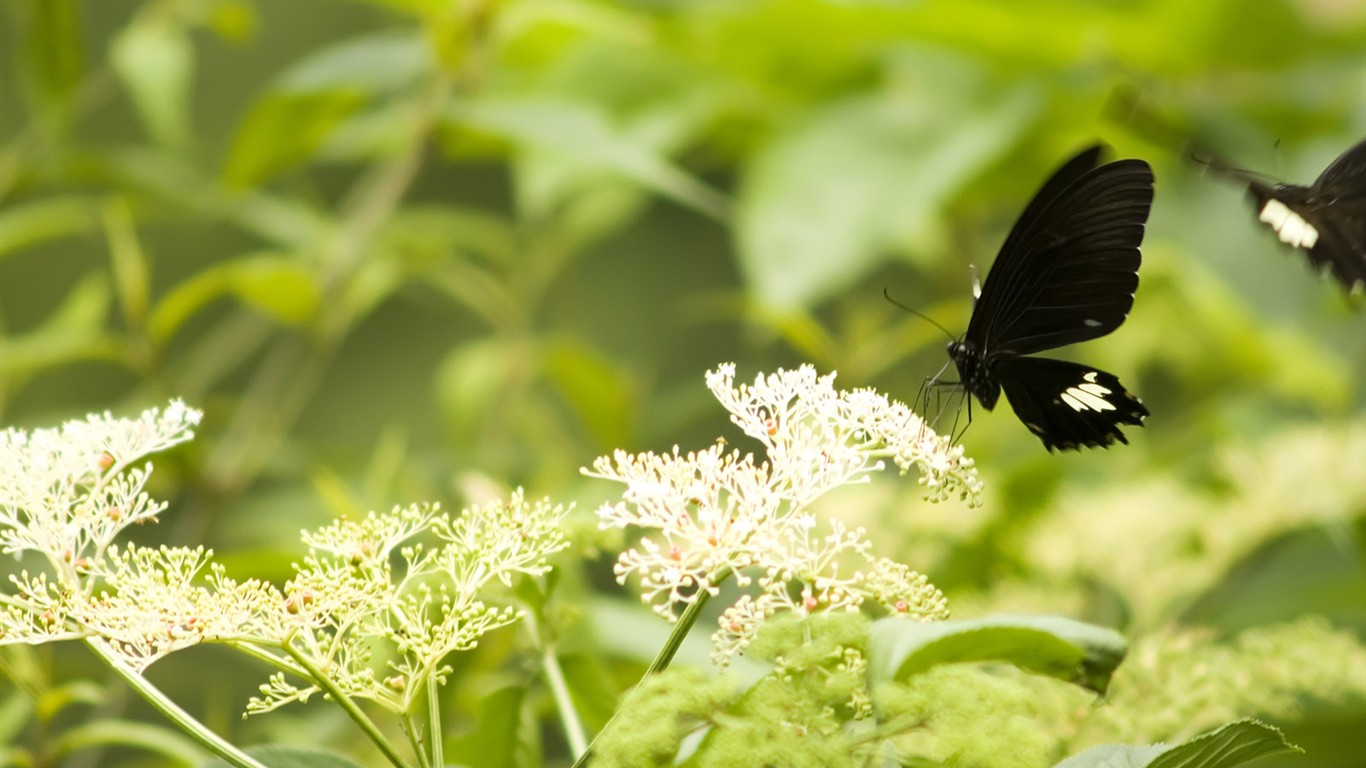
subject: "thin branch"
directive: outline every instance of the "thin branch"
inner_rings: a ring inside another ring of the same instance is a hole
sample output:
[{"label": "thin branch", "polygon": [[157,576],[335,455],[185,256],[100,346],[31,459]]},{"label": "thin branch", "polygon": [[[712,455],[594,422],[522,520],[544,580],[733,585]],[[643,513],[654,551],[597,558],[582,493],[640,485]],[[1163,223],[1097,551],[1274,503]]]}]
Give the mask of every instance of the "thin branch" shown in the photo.
[{"label": "thin branch", "polygon": [[203,746],[229,763],[240,768],[268,768],[219,736],[180,707],[140,674],[129,668],[120,660],[97,638],[89,638],[85,641],[87,646],[136,692],[153,707]]}]

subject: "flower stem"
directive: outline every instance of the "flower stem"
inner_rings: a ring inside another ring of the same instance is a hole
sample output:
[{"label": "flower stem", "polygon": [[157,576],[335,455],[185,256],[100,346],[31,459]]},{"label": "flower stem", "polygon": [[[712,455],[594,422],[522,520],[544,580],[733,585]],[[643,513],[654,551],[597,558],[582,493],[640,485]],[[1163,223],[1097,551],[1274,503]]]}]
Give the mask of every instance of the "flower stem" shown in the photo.
[{"label": "flower stem", "polygon": [[347,696],[337,685],[290,642],[285,642],[282,647],[301,667],[307,671],[311,679],[331,697],[366,734],[395,768],[408,768],[407,764],[394,746],[379,730],[352,699]]},{"label": "flower stem", "polygon": [[[707,578],[707,587],[700,590],[693,601],[687,607],[674,625],[666,641],[645,673],[632,690],[638,687],[646,679],[666,669],[669,665],[699,617],[703,608],[712,595],[708,588],[714,589],[727,579],[733,572],[728,566],[723,566]],[[587,764],[593,752],[593,747],[610,728],[620,712],[619,708],[588,746],[577,758],[571,768],[581,768]]]},{"label": "flower stem", "polygon": [[206,748],[232,765],[241,768],[266,768],[266,766],[243,752],[219,736],[184,710],[144,677],[128,667],[111,652],[102,642],[95,638],[88,638],[85,643],[105,663],[145,700],[173,723]]},{"label": "flower stem", "polygon": [[435,766],[445,766],[443,740],[443,733],[438,682],[432,674],[426,682],[427,692],[427,703],[431,748],[431,763]]},{"label": "flower stem", "polygon": [[564,732],[573,755],[585,754],[588,748],[582,725],[575,708],[565,679],[553,646],[547,643],[542,654],[542,666],[555,703],[559,712]]}]

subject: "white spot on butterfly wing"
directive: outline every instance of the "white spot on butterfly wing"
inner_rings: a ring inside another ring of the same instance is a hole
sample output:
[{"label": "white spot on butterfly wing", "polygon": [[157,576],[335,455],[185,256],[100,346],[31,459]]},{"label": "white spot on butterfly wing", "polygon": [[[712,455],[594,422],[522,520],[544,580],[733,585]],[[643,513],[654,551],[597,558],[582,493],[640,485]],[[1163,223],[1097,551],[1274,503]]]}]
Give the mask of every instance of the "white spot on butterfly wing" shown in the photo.
[{"label": "white spot on butterfly wing", "polygon": [[1096,382],[1098,372],[1089,372],[1083,376],[1083,383],[1065,390],[1060,396],[1062,401],[1078,412],[1089,410],[1099,412],[1117,410],[1115,405],[1108,402],[1105,398],[1112,390]]},{"label": "white spot on butterfly wing", "polygon": [[1316,228],[1302,217],[1279,200],[1271,198],[1263,206],[1259,215],[1259,220],[1271,226],[1281,241],[1292,246],[1307,249],[1313,248],[1317,242],[1319,234]]},{"label": "white spot on butterfly wing", "polygon": [[1091,328],[1100,327],[1102,324],[1102,322],[1094,319],[1087,318],[1082,321],[1086,326]]}]

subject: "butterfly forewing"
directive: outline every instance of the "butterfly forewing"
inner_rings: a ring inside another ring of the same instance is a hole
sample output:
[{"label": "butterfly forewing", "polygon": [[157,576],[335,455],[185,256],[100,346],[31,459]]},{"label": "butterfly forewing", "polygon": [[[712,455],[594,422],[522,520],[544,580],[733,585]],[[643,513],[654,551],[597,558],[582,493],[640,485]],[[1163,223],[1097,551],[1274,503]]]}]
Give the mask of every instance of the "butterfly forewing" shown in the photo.
[{"label": "butterfly forewing", "polygon": [[963,340],[948,345],[962,385],[990,411],[1003,390],[1017,415],[1049,450],[1103,447],[1125,439],[1118,424],[1141,424],[1148,411],[1113,375],[1074,363],[1023,355],[1102,336],[1120,326],[1132,306],[1141,256],[1139,250],[1153,193],[1153,175],[1145,162],[1125,160],[1098,166],[1102,148],[1093,146],[1064,164],[1042,187],[1014,225],[983,286]]},{"label": "butterfly forewing", "polygon": [[[1146,163],[1138,160],[1118,161],[1075,175],[1077,161],[1097,162],[1098,148],[1082,153],[1045,184],[1041,192],[1055,191],[1041,206],[1037,197],[1017,222],[983,286],[966,337],[989,358],[999,354],[1026,354],[1103,336],[1121,325],[1132,305],[1140,259],[1139,247],[1152,197],[1152,174]],[[1056,190],[1061,178],[1068,183]]]},{"label": "butterfly forewing", "polygon": [[1313,184],[1312,189],[1320,195],[1341,197],[1352,196],[1359,198],[1366,195],[1366,139],[1346,151],[1329,165]]}]

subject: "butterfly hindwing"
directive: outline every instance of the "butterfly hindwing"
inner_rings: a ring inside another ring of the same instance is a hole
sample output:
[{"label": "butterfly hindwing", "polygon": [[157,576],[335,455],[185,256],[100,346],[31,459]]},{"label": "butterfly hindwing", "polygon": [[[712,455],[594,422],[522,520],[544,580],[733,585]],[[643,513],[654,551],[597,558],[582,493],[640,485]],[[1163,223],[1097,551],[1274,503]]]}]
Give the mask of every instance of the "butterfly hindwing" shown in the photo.
[{"label": "butterfly hindwing", "polygon": [[1043,443],[1048,450],[1108,446],[1117,441],[1128,444],[1119,424],[1141,426],[1148,413],[1146,407],[1111,374],[1082,364],[1046,358],[1020,357],[998,360],[996,371],[1005,394],[1017,416]]},{"label": "butterfly hindwing", "polygon": [[1099,156],[1099,147],[1088,149],[1063,166],[1044,186],[1013,227],[985,282],[965,338],[989,357],[995,354],[1026,354],[1103,336],[1121,325],[1132,305],[1140,259],[1139,247],[1151,202],[1153,180],[1150,168],[1142,160],[1123,160],[1077,172],[1080,165],[1095,165]]}]

